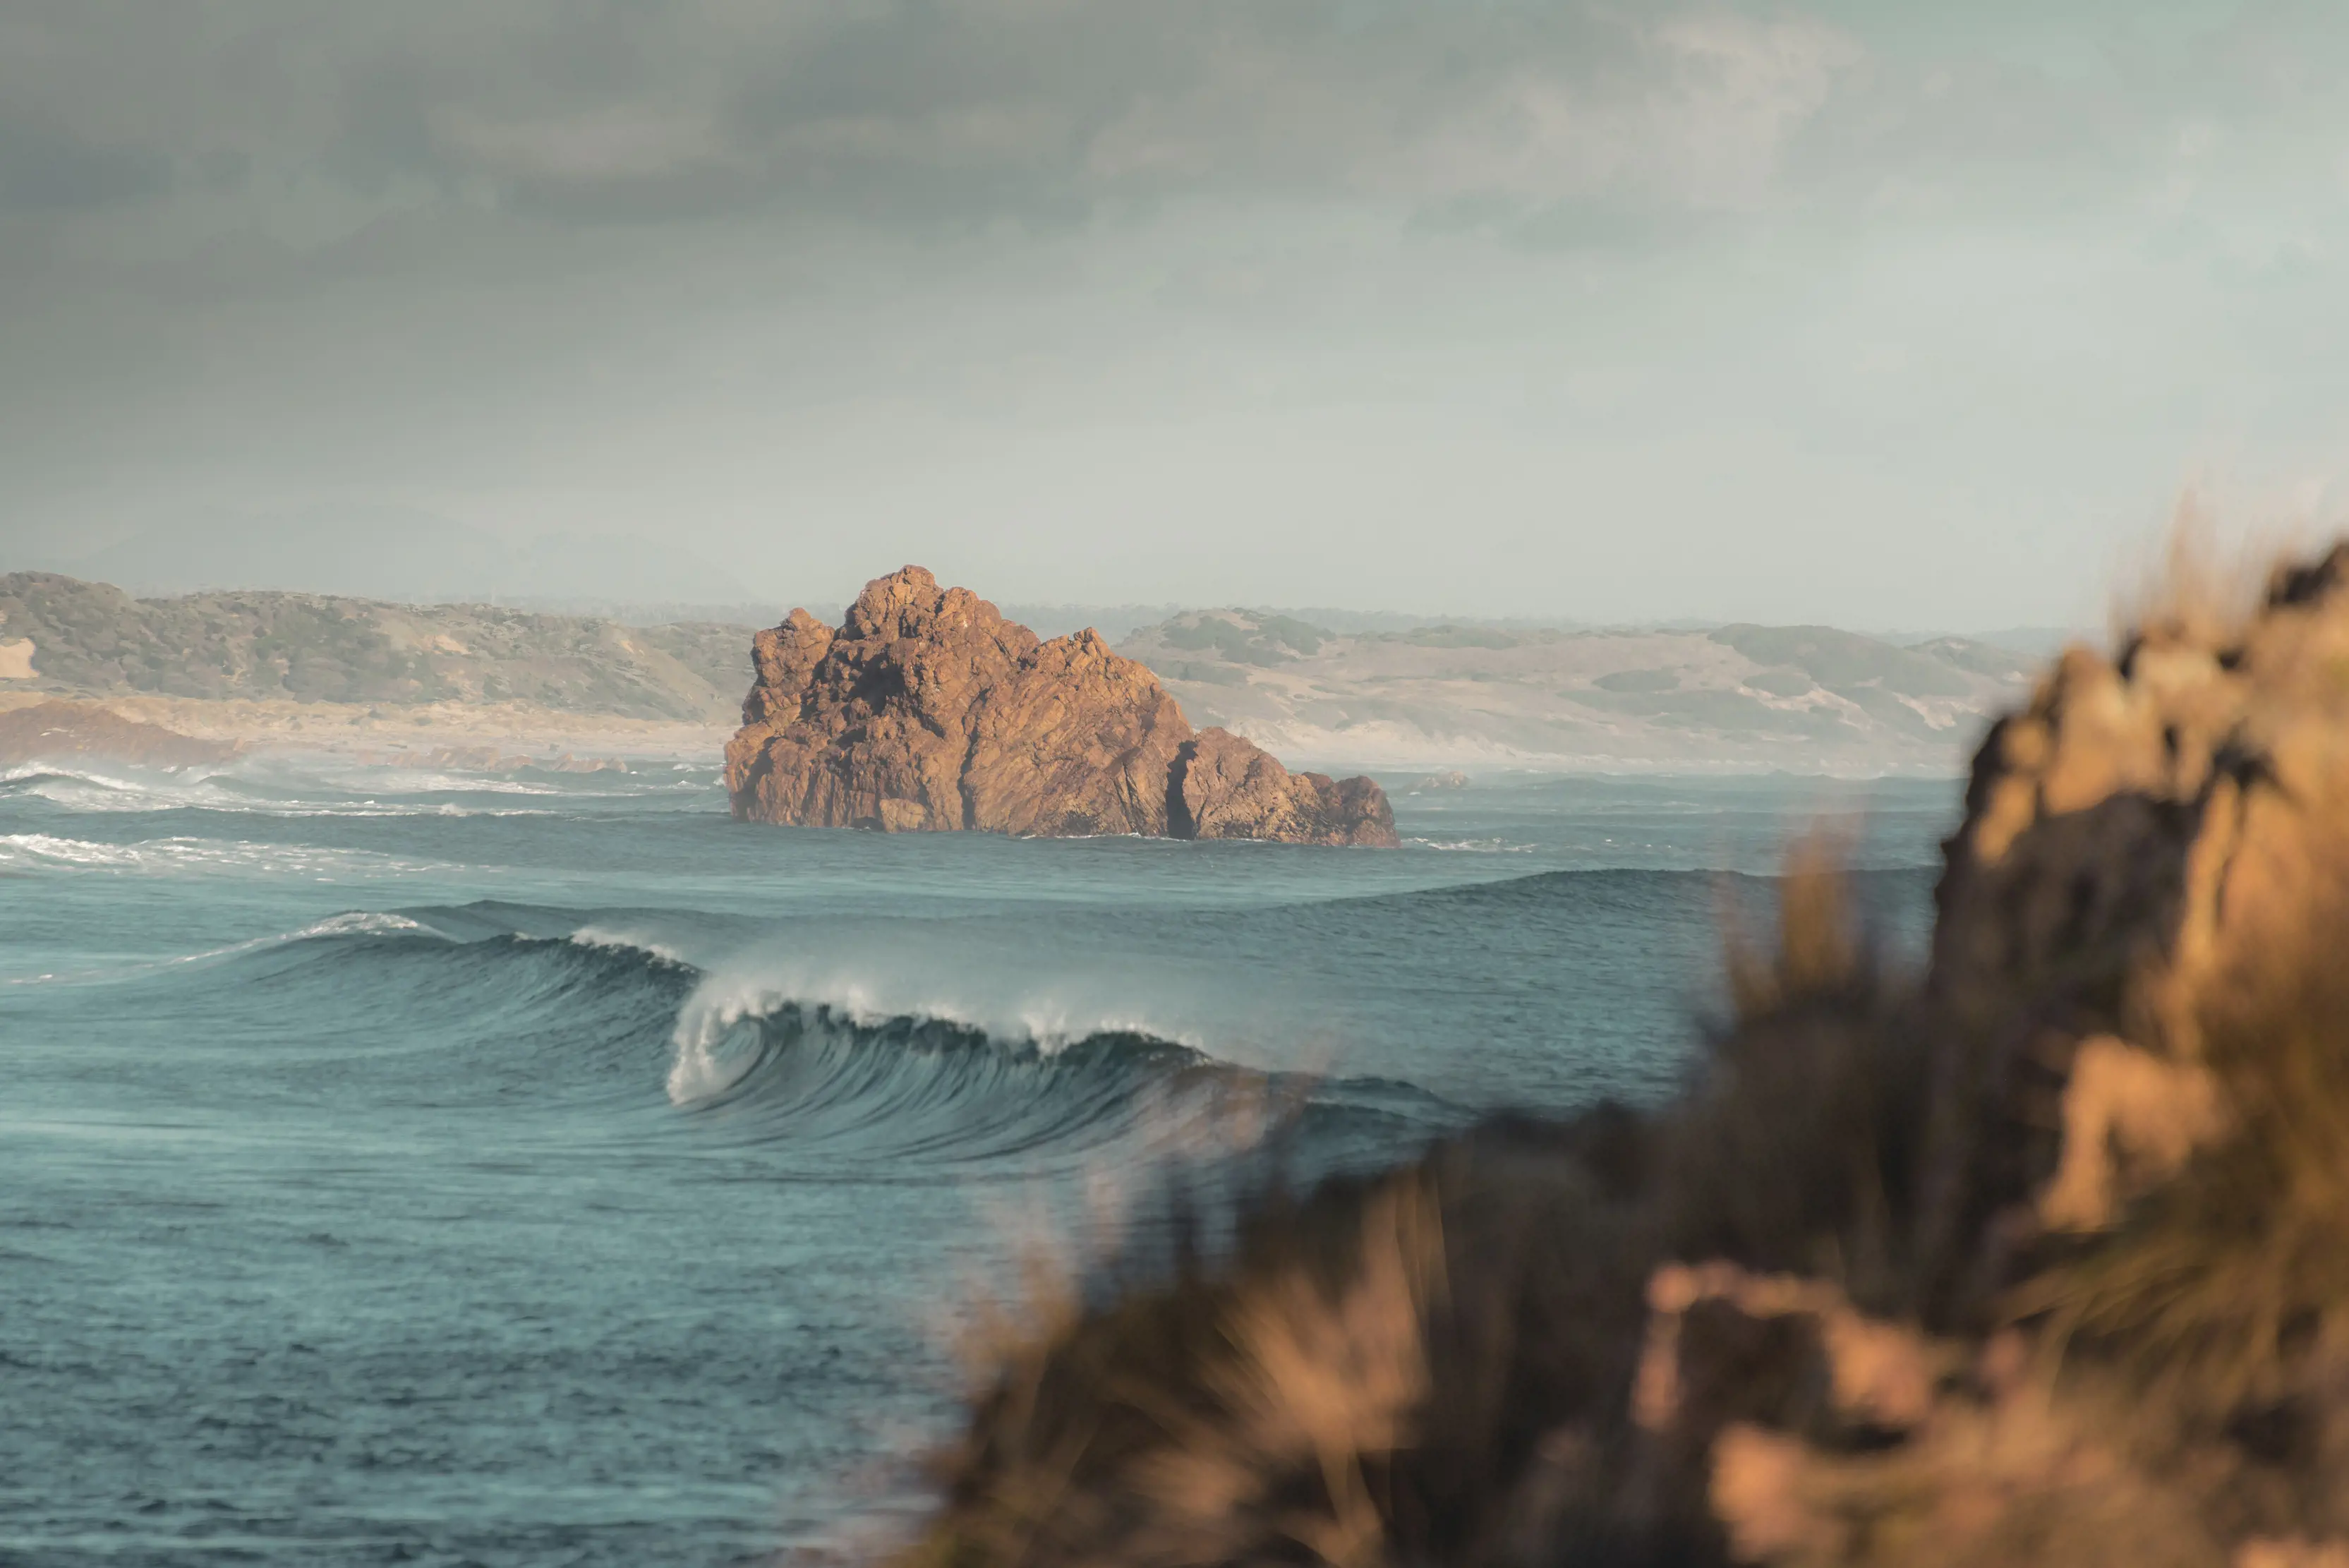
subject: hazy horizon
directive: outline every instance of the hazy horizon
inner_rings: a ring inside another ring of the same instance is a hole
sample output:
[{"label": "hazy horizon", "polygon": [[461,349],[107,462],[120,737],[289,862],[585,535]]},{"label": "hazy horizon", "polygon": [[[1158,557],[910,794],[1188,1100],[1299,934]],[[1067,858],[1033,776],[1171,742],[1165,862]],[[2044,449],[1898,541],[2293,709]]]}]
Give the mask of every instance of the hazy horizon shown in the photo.
[{"label": "hazy horizon", "polygon": [[2190,486],[2243,522],[2333,523],[2349,438],[2336,369],[2349,347],[2349,23],[2322,5],[1790,6],[1314,3],[1149,7],[1099,0],[947,0],[939,5],[314,7],[281,0],[14,5],[0,32],[0,566],[251,576],[250,560],[332,591],[519,575],[547,596],[742,603],[813,599],[914,560],[1006,603],[1302,606],[1616,624],[1679,619],[1927,629],[2094,624]]},{"label": "hazy horizon", "polygon": [[[711,620],[755,627],[771,624],[797,606],[836,623],[859,593],[862,584],[791,594],[730,597],[709,583],[674,597],[579,587],[578,563],[562,559],[559,545],[629,545],[626,540],[567,540],[556,535],[537,548],[491,555],[476,538],[450,553],[473,577],[426,562],[361,557],[333,566],[312,556],[271,567],[253,566],[250,556],[209,556],[202,570],[181,569],[171,560],[135,566],[128,549],[106,550],[65,568],[47,561],[24,567],[0,561],[0,578],[12,570],[52,571],[82,581],[105,583],[142,599],[168,599],[199,595],[286,592],[375,600],[422,607],[500,607],[537,613],[598,618],[642,626]],[[1001,612],[1049,638],[1092,627],[1114,642],[1183,614],[1227,611],[1303,618],[1317,629],[1342,636],[1454,624],[1521,630],[1630,631],[1709,631],[1737,623],[1718,618],[1678,617],[1599,620],[1563,616],[1478,614],[1433,607],[1413,610],[1233,601],[1101,602],[1017,599],[947,577],[995,602]],[[1855,623],[1836,628],[1901,645],[1956,635],[2033,654],[2048,653],[2066,639],[2100,634],[2090,625],[1904,626]],[[519,577],[504,574],[542,565],[550,567],[544,577]]]}]

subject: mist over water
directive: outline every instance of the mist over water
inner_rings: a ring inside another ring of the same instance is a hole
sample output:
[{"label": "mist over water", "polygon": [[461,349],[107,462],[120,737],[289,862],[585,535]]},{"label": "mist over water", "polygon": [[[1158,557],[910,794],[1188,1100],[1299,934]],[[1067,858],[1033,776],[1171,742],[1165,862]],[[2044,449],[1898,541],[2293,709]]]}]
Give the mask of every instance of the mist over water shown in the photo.
[{"label": "mist over water", "polygon": [[1819,814],[1857,814],[1859,883],[1897,947],[1918,943],[1955,792],[1946,781],[1485,777],[1466,791],[1395,796],[1402,850],[787,831],[732,824],[713,769],[482,779],[275,760],[207,771],[17,768],[0,782],[0,1561],[33,1563],[753,1563],[883,1523],[907,1498],[904,1456],[944,1433],[956,1387],[947,1336],[983,1288],[1009,1289],[1027,1217],[1081,1206],[1104,1183],[1141,1193],[1165,1161],[1229,1158],[1268,1100],[1299,1106],[1294,1156],[1308,1169],[1389,1158],[1499,1104],[1552,1107],[1666,1092],[1710,1010],[1723,907],[1763,904],[1786,835]]}]

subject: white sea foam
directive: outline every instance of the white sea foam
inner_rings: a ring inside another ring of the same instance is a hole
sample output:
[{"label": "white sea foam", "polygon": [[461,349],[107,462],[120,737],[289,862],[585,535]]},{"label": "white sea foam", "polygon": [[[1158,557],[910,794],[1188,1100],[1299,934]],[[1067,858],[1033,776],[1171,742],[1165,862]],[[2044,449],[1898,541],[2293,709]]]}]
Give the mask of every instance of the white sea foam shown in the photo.
[{"label": "white sea foam", "polygon": [[706,981],[687,1002],[672,1032],[673,1058],[665,1084],[667,1096],[673,1105],[688,1106],[714,1097],[731,1086],[747,1068],[750,1059],[740,1038],[744,1023],[780,1009],[785,999],[770,993],[738,993],[710,997]]},{"label": "white sea foam", "polygon": [[39,833],[0,835],[0,866],[59,866],[154,875],[234,871],[306,877],[398,875],[438,868],[429,863],[407,860],[372,851],[282,845],[181,836],[122,843],[106,843]]},{"label": "white sea foam", "polygon": [[360,787],[369,793],[388,793],[398,794],[478,794],[553,796],[572,793],[556,786],[491,776],[461,775],[393,769],[368,778]]},{"label": "white sea foam", "polygon": [[147,863],[146,846],[108,845],[59,837],[45,834],[0,835],[0,865],[46,861],[82,866],[138,867]]},{"label": "white sea foam", "polygon": [[1511,842],[1498,837],[1480,839],[1439,839],[1424,837],[1410,837],[1402,840],[1403,845],[1444,852],[1499,854],[1506,853],[1529,854],[1538,852],[1538,846]]},{"label": "white sea foam", "polygon": [[[83,813],[148,813],[185,810],[288,817],[442,815],[446,816],[548,815],[547,808],[468,805],[447,800],[396,798],[400,791],[381,789],[381,780],[370,781],[370,793],[350,799],[303,793],[322,787],[320,781],[212,773],[143,773],[134,776],[87,768],[36,765],[0,771],[0,785],[15,785],[16,795],[36,797]],[[523,793],[560,793],[525,789]]]},{"label": "white sea foam", "polygon": [[574,944],[592,948],[638,951],[666,962],[682,966],[690,962],[678,949],[656,939],[629,931],[595,925],[582,926],[567,939]]},{"label": "white sea foam", "polygon": [[422,932],[437,936],[442,934],[421,921],[395,913],[376,911],[348,911],[321,919],[275,940],[281,941],[292,941],[326,936],[359,935]]},{"label": "white sea foam", "polygon": [[[363,764],[327,755],[270,755],[175,769],[138,768],[78,761],[22,764],[0,770],[0,788],[20,798],[40,798],[76,811],[124,813],[187,810],[284,816],[492,816],[558,814],[565,804],[713,792],[716,777],[699,764],[687,764],[708,776],[678,778],[606,771],[561,781],[476,775],[428,767]],[[518,797],[533,805],[493,805],[500,797]]]},{"label": "white sea foam", "polygon": [[152,967],[185,966],[320,938],[420,932],[436,937],[442,934],[419,921],[393,913],[374,911],[347,911],[316,920],[296,929],[257,938],[198,953],[176,956]]},{"label": "white sea foam", "polygon": [[152,967],[162,968],[196,964],[320,938],[420,932],[437,937],[441,934],[418,920],[393,913],[375,911],[347,911],[320,919],[295,929],[264,936],[196,953],[176,956]]}]

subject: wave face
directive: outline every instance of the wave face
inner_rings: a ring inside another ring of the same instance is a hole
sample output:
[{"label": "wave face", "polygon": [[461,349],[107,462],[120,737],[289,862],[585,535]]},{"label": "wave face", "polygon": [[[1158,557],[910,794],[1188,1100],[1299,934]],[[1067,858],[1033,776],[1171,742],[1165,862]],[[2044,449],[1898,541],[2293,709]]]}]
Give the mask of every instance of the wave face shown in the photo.
[{"label": "wave face", "polygon": [[[570,910],[481,904],[331,916],[295,929],[110,975],[117,999],[193,1011],[200,1025],[230,1013],[276,1026],[229,1047],[269,1061],[266,1096],[305,1098],[331,1081],[336,1093],[423,1106],[503,1106],[509,1137],[544,1126],[570,1137],[586,1111],[602,1115],[604,1137],[626,1142],[688,1135],[701,1144],[774,1145],[792,1168],[843,1160],[909,1168],[949,1163],[1080,1161],[1124,1140],[1134,1153],[1177,1156],[1244,1147],[1268,1127],[1303,1120],[1322,1154],[1374,1146],[1388,1153],[1464,1121],[1464,1110],[1406,1085],[1246,1067],[1139,1027],[1037,1028],[793,996],[709,975],[666,944],[588,921],[560,936],[531,933],[576,922]],[[341,1024],[295,1054],[281,1044],[357,1012],[390,1020],[356,1051],[333,1044]]]},{"label": "wave face", "polygon": [[[498,779],[268,759],[213,770],[26,769],[0,784],[0,1305],[9,1419],[0,1423],[0,1558],[172,1564],[223,1553],[275,1566],[439,1559],[502,1563],[756,1561],[833,1542],[850,1513],[838,1479],[936,1433],[954,1382],[945,1344],[975,1299],[1016,1289],[1022,1260],[1048,1237],[1114,1235],[1169,1168],[1224,1171],[1267,1139],[1302,1174],[1392,1159],[1487,1106],[1661,1095],[1681,1072],[1707,992],[1723,898],[1765,903],[1777,837],[1814,804],[1805,788],[1767,783],[1485,781],[1435,803],[1401,798],[1401,851],[749,830],[729,822],[715,768]],[[1864,883],[1896,932],[1921,930],[1938,814],[1887,785]]]},{"label": "wave face", "polygon": [[1006,1040],[966,1022],[910,1014],[862,1020],[827,1004],[784,1002],[755,1015],[680,1021],[668,1094],[740,1138],[788,1141],[795,1150],[869,1161],[976,1163],[1081,1160],[1126,1143],[1121,1153],[1170,1157],[1242,1153],[1276,1127],[1305,1134],[1290,1150],[1323,1170],[1371,1152],[1390,1154],[1467,1119],[1459,1109],[1408,1085],[1242,1069],[1172,1041],[1125,1029],[1094,1033],[1048,1048],[1027,1037]]}]

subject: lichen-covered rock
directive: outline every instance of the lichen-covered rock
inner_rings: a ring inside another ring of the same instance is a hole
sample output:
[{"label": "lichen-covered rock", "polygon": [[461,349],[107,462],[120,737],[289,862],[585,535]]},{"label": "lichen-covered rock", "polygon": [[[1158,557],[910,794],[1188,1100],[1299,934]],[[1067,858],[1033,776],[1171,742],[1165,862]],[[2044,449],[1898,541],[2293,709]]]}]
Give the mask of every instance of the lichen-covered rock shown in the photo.
[{"label": "lichen-covered rock", "polygon": [[1395,844],[1384,792],[1368,777],[1336,783],[1319,774],[1290,774],[1260,749],[1220,731],[1200,785],[1213,832],[1195,829],[1200,818],[1183,793],[1194,734],[1180,708],[1146,667],[1115,653],[1092,630],[1044,642],[965,588],[941,588],[928,571],[913,566],[867,585],[836,632],[801,609],[754,640],[757,680],[743,706],[743,725],[727,747],[727,779],[736,817],[757,822],[904,831],[969,829],[1038,836],[1125,835],[1279,838],[1319,844]]},{"label": "lichen-covered rock", "polygon": [[1179,755],[1170,800],[1181,837],[1265,839],[1316,844],[1394,846],[1398,843],[1390,805],[1381,787],[1365,776],[1339,782],[1319,773],[1292,774],[1262,748],[1221,728],[1208,728],[1184,746]]}]

